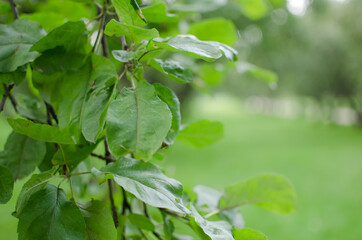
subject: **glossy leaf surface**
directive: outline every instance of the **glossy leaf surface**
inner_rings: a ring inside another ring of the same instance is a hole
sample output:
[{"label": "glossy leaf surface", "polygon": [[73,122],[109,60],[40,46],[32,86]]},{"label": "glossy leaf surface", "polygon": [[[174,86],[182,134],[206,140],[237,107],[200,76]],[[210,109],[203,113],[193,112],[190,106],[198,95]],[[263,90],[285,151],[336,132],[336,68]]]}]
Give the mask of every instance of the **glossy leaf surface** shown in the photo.
[{"label": "glossy leaf surface", "polygon": [[170,60],[152,59],[149,63],[150,65],[170,78],[178,82],[183,83],[189,83],[193,81],[193,77],[192,72],[188,69],[186,69],[179,64],[178,62]]}]

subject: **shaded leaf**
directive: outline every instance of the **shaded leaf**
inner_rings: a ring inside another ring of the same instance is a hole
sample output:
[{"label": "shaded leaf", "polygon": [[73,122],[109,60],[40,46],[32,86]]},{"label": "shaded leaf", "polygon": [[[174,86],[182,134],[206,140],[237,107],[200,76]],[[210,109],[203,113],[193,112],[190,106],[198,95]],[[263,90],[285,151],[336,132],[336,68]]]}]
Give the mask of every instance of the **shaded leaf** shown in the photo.
[{"label": "shaded leaf", "polygon": [[41,38],[41,28],[39,24],[35,22],[29,20],[23,19],[18,19],[12,23],[5,25],[1,24],[0,27],[0,72],[10,72],[14,71],[19,67],[29,62],[34,60],[38,55],[38,53],[29,51],[33,44]]},{"label": "shaded leaf", "polygon": [[164,175],[156,166],[151,163],[124,157],[114,163],[109,164],[100,170],[107,174],[107,178],[113,177],[116,183],[123,187],[127,191],[133,194],[140,200],[152,206],[159,208],[166,208],[172,211],[184,214],[190,212],[182,204],[183,186],[177,181]]},{"label": "shaded leaf", "polygon": [[159,149],[171,126],[171,113],[166,103],[165,103],[158,98],[154,87],[146,82],[141,81],[138,85],[135,90],[126,92],[127,94],[112,102],[109,108],[107,118],[107,137],[110,149],[113,154],[121,156],[129,152],[131,152],[142,158],[148,159]]},{"label": "shaded leaf", "polygon": [[224,194],[219,203],[219,208],[231,208],[240,206],[246,204],[253,204],[271,211],[282,214],[287,214],[296,210],[296,197],[294,189],[288,180],[282,176],[271,174],[260,175],[234,185],[226,187]]},{"label": "shaded leaf", "polygon": [[189,124],[188,126],[180,131],[177,139],[181,141],[185,144],[198,148],[207,146],[214,143],[219,140],[224,136],[224,131],[223,126],[220,122],[216,121],[201,120],[197,122]]},{"label": "shaded leaf", "polygon": [[87,236],[85,223],[82,214],[75,204],[67,199],[63,190],[59,189],[52,185],[48,185],[43,189],[38,191],[32,195],[23,210],[19,216],[18,232],[20,240],[32,240],[37,239],[41,240],[45,239],[50,240],[84,240]]},{"label": "shaded leaf", "polygon": [[155,28],[149,29],[147,29],[135,26],[124,24],[126,23],[121,23],[113,19],[106,25],[106,27],[104,33],[108,35],[108,36],[112,36],[114,35],[118,37],[122,36],[123,35],[129,38],[134,42],[136,43],[140,42],[144,40],[150,40],[153,38],[159,37],[159,33],[158,32]]},{"label": "shaded leaf", "polygon": [[87,159],[96,146],[96,144],[84,143],[86,144],[70,145],[59,145],[59,149],[54,156],[52,160],[52,163],[56,165],[67,165],[67,167],[71,170],[75,168],[79,163]]},{"label": "shaded leaf", "polygon": [[8,118],[8,121],[11,127],[17,132],[35,139],[47,142],[67,144],[74,144],[74,140],[70,132],[65,129],[59,129],[56,127],[45,124],[35,123],[29,120],[23,119],[14,119]]},{"label": "shaded leaf", "polygon": [[[230,46],[234,45],[237,39],[236,29],[232,21],[222,18],[212,18],[196,22],[190,25],[188,33],[194,35],[199,39],[205,41],[215,41],[226,44]],[[212,31],[209,30],[212,29]]]},{"label": "shaded leaf", "polygon": [[27,203],[30,197],[36,192],[45,188],[48,183],[53,177],[53,175],[49,172],[44,172],[46,173],[36,174],[32,175],[30,179],[24,184],[18,198],[16,206],[16,210],[14,214],[13,215],[18,218],[20,214]]},{"label": "shaded leaf", "polygon": [[166,87],[160,84],[157,83],[153,85],[159,98],[167,104],[171,112],[172,116],[172,122],[171,127],[164,141],[167,145],[171,145],[174,141],[178,134],[181,124],[181,120],[180,103],[176,95],[173,91]]},{"label": "shaded leaf", "polygon": [[89,239],[94,240],[113,240],[117,239],[117,232],[115,228],[112,216],[108,208],[100,201],[95,200],[91,200],[90,202],[83,203],[79,203],[78,206],[84,218]]},{"label": "shaded leaf", "polygon": [[249,228],[244,228],[242,229],[234,229],[233,231],[233,235],[235,240],[268,240],[268,239],[264,234]]},{"label": "shaded leaf", "polygon": [[160,3],[144,8],[142,8],[143,15],[144,15],[148,22],[157,23],[166,23],[178,21],[178,16],[177,16],[173,14],[167,13],[166,6],[164,3]]},{"label": "shaded leaf", "polygon": [[155,227],[153,223],[152,223],[150,219],[143,215],[137,214],[130,214],[128,217],[129,220],[132,224],[141,229],[144,229],[150,231],[154,231]]},{"label": "shaded leaf", "polygon": [[8,202],[11,199],[13,191],[14,182],[14,178],[11,171],[7,168],[7,167],[0,165],[0,204],[4,204]]},{"label": "shaded leaf", "polygon": [[38,165],[38,169],[42,172],[50,170],[53,166],[53,165],[51,161],[56,151],[56,144],[52,143],[46,143],[46,153],[44,158],[40,164]]},{"label": "shaded leaf", "polygon": [[242,74],[244,74],[245,73],[265,81],[269,83],[273,83],[278,81],[278,77],[277,74],[269,70],[264,69],[249,63],[245,62],[241,62],[237,64],[237,71]]},{"label": "shaded leaf", "polygon": [[12,132],[8,138],[5,147],[5,151],[1,152],[0,159],[0,163],[10,169],[15,179],[17,179],[26,176],[32,172],[38,164],[40,164],[44,157],[46,152],[46,148],[45,143],[31,138],[27,136],[14,132]]},{"label": "shaded leaf", "polygon": [[152,59],[149,63],[149,65],[153,67],[175,81],[182,83],[189,83],[193,81],[193,77],[192,72],[188,69],[186,69],[179,64],[178,62],[170,60]]}]

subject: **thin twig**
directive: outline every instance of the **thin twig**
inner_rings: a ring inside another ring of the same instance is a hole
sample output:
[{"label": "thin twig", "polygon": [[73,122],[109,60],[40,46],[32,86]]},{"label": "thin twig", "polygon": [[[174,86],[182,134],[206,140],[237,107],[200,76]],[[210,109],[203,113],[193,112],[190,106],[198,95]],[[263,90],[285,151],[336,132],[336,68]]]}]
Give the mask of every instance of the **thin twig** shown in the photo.
[{"label": "thin twig", "polygon": [[97,49],[99,44],[103,38],[104,30],[105,23],[107,14],[106,15],[107,7],[107,1],[104,1],[104,3],[102,11],[102,17],[100,23],[100,27],[98,31],[95,43],[93,47],[92,52],[96,52]]},{"label": "thin twig", "polygon": [[9,0],[9,4],[10,3],[13,14],[15,20],[18,19],[19,19],[19,15],[18,11],[16,7],[16,5],[14,1],[15,0]]},{"label": "thin twig", "polygon": [[113,162],[116,160],[111,156],[103,156],[95,153],[91,153],[91,156],[96,157],[100,159],[105,160],[107,162]]},{"label": "thin twig", "polygon": [[[48,124],[51,125],[53,124],[49,124],[49,120],[50,116],[55,120],[57,124],[59,123],[57,115],[52,105],[46,102],[45,103],[47,112],[48,120]],[[51,123],[51,118],[50,121]]]},{"label": "thin twig", "polygon": [[122,215],[125,215],[127,208],[131,214],[132,212],[132,210],[130,205],[127,200],[126,192],[121,186],[122,191],[123,201],[122,211]]},{"label": "thin twig", "polygon": [[117,213],[117,211],[114,203],[113,192],[113,188],[111,179],[109,179],[107,180],[109,191],[109,199],[110,199],[112,215],[115,227],[117,228],[119,224]]},{"label": "thin twig", "polygon": [[5,90],[2,100],[0,104],[0,112],[3,111],[7,98],[9,97],[13,106],[15,110],[16,112],[17,110],[17,105],[15,100],[11,94],[11,91],[14,86],[14,84],[10,84],[8,87],[6,84],[3,84],[4,90]]},{"label": "thin twig", "polygon": [[[147,209],[147,205],[143,202],[144,213],[146,217],[150,219],[150,217]],[[159,239],[162,239],[160,235],[155,231],[152,231],[153,235]]]}]

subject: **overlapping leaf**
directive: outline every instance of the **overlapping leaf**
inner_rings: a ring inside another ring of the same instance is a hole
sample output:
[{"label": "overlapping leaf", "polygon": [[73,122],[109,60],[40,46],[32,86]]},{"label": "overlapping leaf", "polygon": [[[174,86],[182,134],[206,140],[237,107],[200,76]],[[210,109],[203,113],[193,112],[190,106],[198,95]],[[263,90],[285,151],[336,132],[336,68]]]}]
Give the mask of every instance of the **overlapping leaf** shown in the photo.
[{"label": "overlapping leaf", "polygon": [[170,60],[152,59],[149,63],[149,65],[153,67],[175,81],[182,83],[189,83],[193,81],[193,76],[191,71],[181,66],[178,62]]},{"label": "overlapping leaf", "polygon": [[145,20],[141,18],[142,16],[136,0],[112,0],[113,5],[118,15],[122,22],[128,25],[145,25]]},{"label": "overlapping leaf", "polygon": [[0,165],[0,204],[4,204],[8,202],[12,196],[13,191],[14,179],[12,173],[7,167]]}]

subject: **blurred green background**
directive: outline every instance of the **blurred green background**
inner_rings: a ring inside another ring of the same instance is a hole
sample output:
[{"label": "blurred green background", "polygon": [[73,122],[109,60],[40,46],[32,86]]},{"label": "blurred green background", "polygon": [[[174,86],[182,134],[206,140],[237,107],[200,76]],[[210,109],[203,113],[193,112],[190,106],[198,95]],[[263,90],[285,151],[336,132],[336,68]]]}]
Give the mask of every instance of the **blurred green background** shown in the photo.
[{"label": "blurred green background", "polygon": [[[362,239],[362,193],[360,185],[362,178],[362,60],[362,0],[252,0],[236,0],[232,1],[213,1],[226,3],[207,11],[189,14],[189,22],[197,22],[207,18],[222,17],[231,21],[236,27],[238,40],[234,46],[239,52],[239,62],[224,69],[218,65],[204,65],[200,71],[203,79],[196,79],[194,86],[206,94],[200,97],[200,93],[182,85],[173,85],[184,104],[183,124],[203,119],[220,120],[225,126],[225,138],[214,145],[200,149],[194,149],[177,142],[166,153],[166,158],[160,163],[169,175],[181,181],[188,190],[199,184],[218,189],[241,180],[264,173],[279,173],[289,178],[295,187],[298,198],[298,211],[287,216],[276,215],[253,206],[241,207],[246,226],[262,231],[273,240],[311,240],[334,239],[353,240]],[[77,20],[83,17],[90,19],[96,16],[96,10],[82,3],[68,0],[42,1],[20,0],[22,16],[48,25],[42,26],[47,30],[63,23],[64,19]],[[16,218],[11,216],[17,195],[26,179],[16,182],[15,193],[8,205],[0,205],[0,240],[16,240]],[[3,116],[0,120],[0,148],[2,149],[11,130]],[[11,20],[7,1],[0,0],[0,22],[6,22]],[[156,73],[151,73],[150,78],[161,77]]]}]

